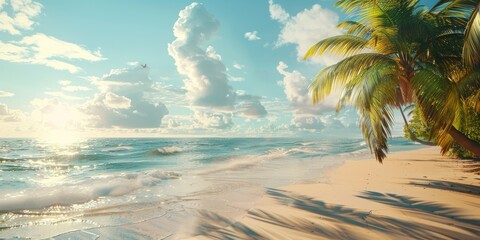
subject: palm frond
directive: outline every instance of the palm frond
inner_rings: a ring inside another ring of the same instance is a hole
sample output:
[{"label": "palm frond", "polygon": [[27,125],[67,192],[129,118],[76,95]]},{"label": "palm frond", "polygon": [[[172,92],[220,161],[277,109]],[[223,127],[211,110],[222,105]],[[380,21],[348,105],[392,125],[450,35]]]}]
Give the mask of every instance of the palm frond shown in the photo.
[{"label": "palm frond", "polygon": [[[393,87],[388,94],[396,95],[396,87],[398,84],[398,77],[402,73],[398,65],[395,61],[382,61],[371,66],[363,71],[344,85],[342,90],[342,94],[337,104],[336,111],[340,111],[348,102],[357,102],[358,98],[362,98],[364,103],[369,103],[367,99],[372,99],[374,92],[378,90],[378,86],[383,86],[384,82],[388,82],[388,85]],[[369,105],[363,107],[369,108]]]},{"label": "palm frond", "polygon": [[374,154],[378,162],[382,162],[388,152],[388,146],[387,142],[391,134],[391,127],[394,121],[392,105],[395,105],[396,98],[395,94],[391,94],[392,90],[395,91],[395,85],[392,85],[390,81],[380,81],[373,91],[371,97],[359,95],[356,100],[355,105],[360,116],[360,125],[365,139],[370,149]]},{"label": "palm frond", "polygon": [[[432,131],[431,136],[436,136],[441,147],[448,146],[449,141],[444,134],[447,134],[449,129],[455,121],[455,117],[460,106],[458,90],[454,82],[445,77],[439,69],[432,65],[417,72],[412,81],[412,85],[415,90],[415,94],[417,98],[417,102],[425,118],[434,123],[431,127]],[[441,144],[445,141],[445,145]]]},{"label": "palm frond", "polygon": [[359,22],[355,21],[347,21],[340,23],[337,27],[337,28],[344,29],[346,30],[346,34],[357,36],[363,38],[367,38],[374,30],[372,29],[368,26]]},{"label": "palm frond", "polygon": [[322,69],[314,78],[309,87],[312,94],[313,103],[317,103],[323,99],[340,86],[343,86],[366,70],[372,66],[381,62],[388,61],[393,64],[397,64],[394,60],[382,54],[374,53],[362,53],[347,58],[334,65]]},{"label": "palm frond", "polygon": [[312,57],[321,55],[325,53],[336,55],[349,56],[359,53],[361,50],[365,49],[366,45],[368,42],[366,39],[354,36],[348,35],[341,35],[337,36],[334,36],[320,41],[311,47],[304,56],[304,60]]},{"label": "palm frond", "polygon": [[477,6],[471,16],[466,29],[465,36],[465,41],[463,47],[463,59],[466,65],[470,67],[474,67],[476,65],[480,64],[480,14],[479,10],[480,6],[479,2]]},{"label": "palm frond", "polygon": [[431,12],[434,12],[439,15],[447,15],[459,17],[463,17],[468,16],[473,9],[478,5],[478,0],[440,0],[437,4],[432,7]]}]

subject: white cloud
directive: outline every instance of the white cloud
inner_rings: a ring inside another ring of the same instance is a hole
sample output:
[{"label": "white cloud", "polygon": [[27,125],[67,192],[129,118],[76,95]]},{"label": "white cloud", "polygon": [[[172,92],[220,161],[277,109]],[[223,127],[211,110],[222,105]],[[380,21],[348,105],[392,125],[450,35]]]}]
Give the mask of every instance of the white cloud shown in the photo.
[{"label": "white cloud", "polygon": [[156,99],[156,101],[162,102],[168,105],[170,104],[180,106],[188,106],[188,101],[187,103],[185,99],[185,95],[186,91],[183,89],[179,87],[171,85],[167,85],[157,82],[152,85],[152,92],[148,92],[144,95],[150,99]]},{"label": "white cloud", "polygon": [[3,122],[19,122],[24,120],[25,118],[25,114],[22,112],[18,110],[14,110],[10,109],[9,108],[7,105],[3,104],[0,103],[0,121]]},{"label": "white cloud", "polygon": [[176,39],[168,45],[168,54],[174,58],[177,69],[179,73],[187,77],[184,81],[184,87],[187,92],[186,96],[192,106],[199,106],[208,107],[220,110],[225,110],[232,109],[235,101],[235,96],[231,86],[229,85],[225,67],[218,54],[215,53],[213,47],[209,47],[205,50],[201,48],[204,42],[214,36],[219,26],[219,22],[200,4],[196,3],[192,3],[179,13],[179,17],[174,26],[174,35]]},{"label": "white cloud", "polygon": [[254,32],[246,32],[244,35],[244,37],[250,41],[260,40],[261,38],[257,36],[258,32],[256,31],[252,31]]},{"label": "white cloud", "polygon": [[62,86],[62,90],[65,91],[70,92],[85,91],[89,91],[90,89],[90,88],[83,86],[70,85],[73,83],[71,81],[67,80],[60,80],[58,83]]},{"label": "white cloud", "polygon": [[218,61],[221,61],[221,57],[216,51],[213,46],[209,46],[206,48],[206,52],[207,56]]},{"label": "white cloud", "polygon": [[113,109],[127,109],[131,107],[131,99],[128,98],[124,96],[120,96],[110,92],[108,92],[105,94],[105,98],[103,100],[103,104],[104,102],[105,106]]},{"label": "white cloud", "polygon": [[89,116],[89,120],[90,126],[101,128],[121,127],[122,128],[156,128],[160,127],[162,119],[169,112],[163,103],[145,97],[151,92],[157,92],[149,75],[149,68],[144,68],[139,64],[122,69],[114,69],[101,77],[92,77],[88,78],[92,84],[98,87],[101,92],[95,96],[92,100],[82,105],[80,109],[83,113]]},{"label": "white cloud", "polygon": [[194,119],[195,127],[200,128],[204,128],[225,129],[233,127],[232,114],[226,113],[214,113],[201,111],[199,112],[195,112],[194,115]]},{"label": "white cloud", "polygon": [[103,92],[125,92],[124,96],[135,92],[143,92],[147,88],[151,88],[152,82],[149,76],[150,72],[149,68],[143,68],[139,63],[138,65],[130,66],[129,68],[115,69],[110,70],[110,72],[100,77],[86,77],[90,82],[97,87]]},{"label": "white cloud", "polygon": [[36,52],[35,54],[37,58],[42,59],[46,59],[58,57],[68,59],[74,59],[92,61],[99,61],[104,59],[100,54],[87,50],[80,46],[76,44],[60,40],[54,37],[45,35],[46,34],[38,33],[37,34],[30,36],[25,37],[17,43],[24,46],[28,46]]},{"label": "white cloud", "polygon": [[89,91],[90,89],[90,88],[83,86],[67,85],[68,86],[64,86],[63,85],[62,90],[69,92],[85,91]]},{"label": "white cloud", "polygon": [[246,94],[242,91],[237,91],[237,98],[239,103],[236,107],[237,112],[238,114],[248,118],[262,118],[266,116],[267,112],[265,108],[261,103],[260,101],[261,97]]},{"label": "white cloud", "polygon": [[172,129],[170,128],[176,128],[181,125],[176,121],[173,119],[169,119],[168,122],[168,126],[167,124],[168,128]]},{"label": "white cloud", "polygon": [[4,116],[8,114],[8,109],[7,105],[3,104],[0,104],[0,116]]},{"label": "white cloud", "polygon": [[[217,31],[220,23],[200,4],[194,3],[189,5],[179,13],[179,17],[174,26],[174,35],[176,39],[168,45],[168,50],[169,54],[175,61],[176,66],[179,73],[187,77],[184,81],[184,95],[194,113],[193,120],[194,129],[223,129],[233,127],[232,117],[236,114],[248,118],[258,118],[266,115],[266,111],[258,97],[250,96],[248,100],[245,96],[237,96],[228,80],[235,81],[243,81],[244,79],[240,77],[229,76],[220,56],[212,46],[202,49],[206,41],[211,39]],[[244,66],[236,64],[235,68],[240,69]]]},{"label": "white cloud", "polygon": [[67,100],[79,100],[84,98],[73,96],[68,95],[60,91],[46,91],[45,94],[53,97],[60,98]]},{"label": "white cloud", "polygon": [[[291,72],[287,71],[288,65],[283,62],[279,62],[277,69],[278,72],[283,75],[283,79],[278,83],[283,87],[287,99],[290,104],[293,111],[293,116],[290,127],[293,130],[300,130],[310,132],[324,131],[325,128],[346,128],[354,124],[349,120],[357,121],[355,113],[351,114],[347,109],[348,114],[340,114],[338,117],[333,111],[336,107],[336,105],[340,96],[340,91],[333,92],[323,101],[318,104],[314,105],[312,101],[311,93],[309,91],[309,82],[299,71],[295,70]],[[276,109],[276,112],[284,112],[289,110]]]},{"label": "white cloud", "polygon": [[292,120],[292,124],[297,128],[301,130],[316,131],[314,132],[322,130],[325,126],[320,118],[315,116],[308,116],[296,115]]},{"label": "white cloud", "polygon": [[10,92],[4,91],[0,91],[0,97],[10,97],[15,95],[15,94]]},{"label": "white cloud", "polygon": [[278,4],[273,3],[273,0],[269,0],[269,9],[270,17],[273,19],[278,21],[285,24],[290,17],[290,15]]},{"label": "white cloud", "polygon": [[239,70],[242,70],[245,66],[241,64],[235,62],[233,65],[233,67]]},{"label": "white cloud", "polygon": [[[312,45],[323,39],[333,36],[343,34],[337,27],[339,23],[339,17],[336,13],[317,4],[313,5],[311,9],[306,9],[294,16],[289,16],[282,7],[270,0],[270,14],[272,19],[279,21],[282,25],[282,29],[279,35],[277,43],[278,46],[288,44],[292,44],[296,45],[297,55],[299,59],[302,59],[304,55]],[[313,58],[312,60],[328,66],[334,64],[340,60],[339,57],[324,55],[324,56]]]},{"label": "white cloud", "polygon": [[0,31],[5,31],[13,35],[17,35],[21,33],[21,30],[31,30],[36,23],[32,19],[37,16],[41,13],[42,6],[40,3],[30,0],[10,0],[10,4],[12,9],[12,14],[7,13],[3,7],[5,5],[5,1],[0,1],[0,10],[4,10],[0,12]]},{"label": "white cloud", "polygon": [[77,129],[85,125],[86,116],[82,113],[74,106],[58,100],[56,97],[52,99],[35,99],[30,102],[34,108],[31,115],[32,119],[35,123],[37,129],[43,129],[47,130],[52,129],[60,129],[67,130]]},{"label": "white cloud", "polygon": [[23,63],[40,64],[59,70],[66,70],[72,73],[78,72],[82,69],[65,61],[72,60],[99,61],[104,60],[100,52],[97,51],[93,52],[82,47],[76,44],[64,41],[58,39],[41,33],[38,33],[34,35],[25,37],[19,41],[14,41],[7,43],[0,42],[0,60]]},{"label": "white cloud", "polygon": [[288,65],[281,61],[277,67],[277,71],[285,77],[279,82],[284,88],[284,91],[288,100],[294,108],[296,113],[301,114],[311,114],[316,115],[326,111],[334,110],[340,96],[340,92],[338,91],[331,93],[330,96],[325,99],[319,104],[313,105],[312,100],[311,94],[309,91],[309,82],[299,71],[295,70],[291,72],[286,71]]}]

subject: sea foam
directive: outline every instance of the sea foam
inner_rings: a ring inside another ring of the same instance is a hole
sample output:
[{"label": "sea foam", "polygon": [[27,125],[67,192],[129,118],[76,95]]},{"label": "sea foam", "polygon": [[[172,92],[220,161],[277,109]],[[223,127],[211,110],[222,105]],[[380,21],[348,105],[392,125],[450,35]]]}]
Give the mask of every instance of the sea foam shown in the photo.
[{"label": "sea foam", "polygon": [[120,196],[125,195],[141,188],[155,186],[161,183],[162,180],[179,178],[180,174],[173,172],[156,171],[150,171],[152,172],[123,174],[119,176],[112,176],[102,177],[73,184],[67,184],[51,187],[44,187],[29,189],[16,193],[7,193],[0,197],[0,212],[15,211],[29,209],[40,209],[52,206],[78,204],[83,203],[103,197]]},{"label": "sea foam", "polygon": [[183,151],[183,148],[175,146],[169,146],[165,147],[162,147],[154,149],[148,152],[148,155],[169,155],[179,153]]}]

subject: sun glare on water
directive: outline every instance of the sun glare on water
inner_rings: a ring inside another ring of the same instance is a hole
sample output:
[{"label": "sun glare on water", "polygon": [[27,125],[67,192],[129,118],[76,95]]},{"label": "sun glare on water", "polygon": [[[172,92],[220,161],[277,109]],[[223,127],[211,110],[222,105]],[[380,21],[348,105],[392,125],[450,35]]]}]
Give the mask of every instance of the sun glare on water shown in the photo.
[{"label": "sun glare on water", "polygon": [[44,149],[47,154],[45,158],[34,160],[30,163],[38,167],[42,177],[35,180],[39,185],[47,187],[52,187],[69,181],[68,178],[69,172],[74,171],[74,165],[70,162],[73,156],[80,153],[85,144],[85,139],[80,138],[74,133],[56,129],[52,129],[51,131],[36,139],[37,144],[40,148]]}]

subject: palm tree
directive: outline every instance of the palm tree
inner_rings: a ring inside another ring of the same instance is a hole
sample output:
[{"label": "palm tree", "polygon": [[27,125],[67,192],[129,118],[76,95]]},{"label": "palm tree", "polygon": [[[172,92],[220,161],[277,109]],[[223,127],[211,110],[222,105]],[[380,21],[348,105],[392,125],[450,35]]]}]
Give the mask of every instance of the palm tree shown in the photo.
[{"label": "palm tree", "polygon": [[[462,58],[456,52],[456,46],[463,41],[463,32],[468,22],[463,18],[446,14],[438,14],[418,5],[416,0],[402,0],[398,1],[380,0],[339,0],[336,4],[348,14],[353,15],[353,20],[342,22],[339,27],[345,29],[346,34],[332,37],[322,40],[316,44],[306,53],[305,59],[326,53],[341,55],[347,58],[338,63],[323,69],[316,75],[310,87],[314,103],[319,102],[337,88],[341,88],[342,94],[337,106],[337,112],[349,102],[353,102],[360,116],[360,126],[370,149],[375,155],[377,160],[382,162],[388,151],[387,141],[390,135],[393,121],[393,109],[415,102],[418,92],[412,89],[412,81],[419,68],[421,62],[432,62],[443,69],[448,70]],[[454,139],[465,136],[451,125],[448,130],[453,132]]]},{"label": "palm tree", "polygon": [[442,153],[446,153],[453,144],[453,139],[476,155],[480,157],[480,144],[468,138],[456,129],[462,129],[467,122],[464,121],[467,109],[473,109],[480,113],[480,13],[479,15],[480,2],[472,0],[449,0],[447,1],[440,1],[431,9],[437,15],[455,17],[468,22],[466,24],[465,31],[456,34],[461,34],[463,38],[463,43],[455,45],[457,55],[461,55],[461,59],[448,67],[439,68],[433,65],[426,65],[419,70],[413,79],[412,84],[417,92],[419,106],[427,120],[433,121],[432,132],[432,137],[436,138],[439,144],[442,148]]},{"label": "palm tree", "polygon": [[426,119],[433,124],[431,126],[431,137],[436,139],[438,144],[442,147],[442,153],[446,153],[452,146],[454,140],[465,148],[470,150],[475,155],[480,156],[480,152],[475,150],[480,148],[480,144],[468,138],[461,132],[457,129],[463,129],[468,122],[464,121],[469,109],[475,108],[479,101],[480,87],[480,68],[470,71],[465,68],[459,70],[455,72],[446,72],[437,66],[433,65],[425,65],[422,69],[418,71],[412,80],[412,85],[416,93],[418,106]]}]

